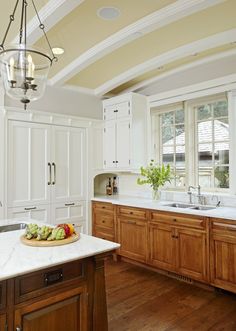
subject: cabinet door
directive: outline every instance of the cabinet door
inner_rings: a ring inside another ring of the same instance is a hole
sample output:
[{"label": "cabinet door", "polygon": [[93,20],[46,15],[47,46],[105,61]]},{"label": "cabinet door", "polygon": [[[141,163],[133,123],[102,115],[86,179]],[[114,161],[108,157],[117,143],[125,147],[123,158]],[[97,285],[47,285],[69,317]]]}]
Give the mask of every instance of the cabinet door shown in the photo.
[{"label": "cabinet door", "polygon": [[176,248],[175,231],[173,227],[166,225],[159,224],[155,223],[150,223],[149,228],[149,253],[150,251],[149,263],[152,265],[162,269],[171,271],[175,271],[176,267]]},{"label": "cabinet door", "polygon": [[[235,232],[229,233],[227,234],[226,232],[222,233],[220,231],[217,233],[213,233],[210,244],[211,250],[210,254],[211,268],[210,267],[211,274],[211,283],[214,285],[233,292],[236,293],[236,236]],[[235,225],[231,227],[235,227]]]},{"label": "cabinet door", "polygon": [[9,121],[8,142],[8,163],[7,168],[8,186],[8,207],[24,206],[36,204],[44,204],[50,202],[50,185],[48,185],[49,177],[49,168],[48,164],[50,156],[50,126],[32,123],[15,121]]},{"label": "cabinet door", "polygon": [[[87,330],[86,316],[87,312],[87,305],[84,293],[78,293],[72,296],[68,297],[67,292],[60,295],[41,301],[24,306],[15,311],[15,330],[17,327],[21,330],[28,331],[50,331],[54,330],[61,331],[78,331]],[[80,289],[76,290],[73,292],[79,292]]]},{"label": "cabinet door", "polygon": [[121,255],[142,262],[146,262],[147,256],[147,222],[143,221],[120,217],[118,220],[118,241],[121,245],[119,253]]},{"label": "cabinet door", "polygon": [[14,219],[25,218],[33,219],[39,221],[50,223],[51,218],[50,215],[50,205],[36,205],[38,206],[28,207],[22,207],[8,208],[7,217],[10,218]]},{"label": "cabinet door", "polygon": [[105,125],[104,132],[103,140],[104,152],[104,167],[109,169],[110,168],[116,168],[116,159],[117,161],[116,154],[116,122],[114,121],[107,121]]},{"label": "cabinet door", "polygon": [[67,127],[53,126],[52,130],[53,134],[52,174],[52,203],[80,200],[85,200],[87,195],[86,189],[87,167],[86,131],[83,129]]},{"label": "cabinet door", "polygon": [[117,120],[117,135],[116,139],[117,153],[117,162],[118,160],[117,167],[120,168],[129,168],[130,166],[131,159],[130,150],[130,141],[131,143],[130,134],[130,120],[128,119]]},{"label": "cabinet door", "polygon": [[178,246],[177,251],[177,269],[178,273],[200,281],[207,281],[207,259],[206,238],[206,234],[202,232],[196,230],[188,229],[177,229],[176,232],[177,242]]},{"label": "cabinet door", "polygon": [[0,330],[2,331],[7,330],[6,323],[6,314],[2,314],[2,316],[0,313]]},{"label": "cabinet door", "polygon": [[75,224],[75,228],[76,227],[78,232],[87,233],[86,218],[86,202],[84,201],[80,202],[76,201],[74,202],[53,204],[51,208],[52,208],[52,219],[54,224],[69,223]]}]

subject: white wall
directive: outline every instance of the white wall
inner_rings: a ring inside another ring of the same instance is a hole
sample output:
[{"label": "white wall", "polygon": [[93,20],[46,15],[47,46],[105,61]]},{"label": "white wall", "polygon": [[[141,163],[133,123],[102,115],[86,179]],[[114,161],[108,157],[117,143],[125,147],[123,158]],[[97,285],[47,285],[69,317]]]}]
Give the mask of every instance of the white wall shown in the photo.
[{"label": "white wall", "polygon": [[[102,119],[102,101],[98,97],[63,88],[58,88],[47,86],[46,92],[42,98],[29,104],[28,107],[29,110],[47,111],[53,113],[66,114],[83,117],[98,119]],[[23,108],[23,104],[6,96],[5,101],[5,106]]]}]

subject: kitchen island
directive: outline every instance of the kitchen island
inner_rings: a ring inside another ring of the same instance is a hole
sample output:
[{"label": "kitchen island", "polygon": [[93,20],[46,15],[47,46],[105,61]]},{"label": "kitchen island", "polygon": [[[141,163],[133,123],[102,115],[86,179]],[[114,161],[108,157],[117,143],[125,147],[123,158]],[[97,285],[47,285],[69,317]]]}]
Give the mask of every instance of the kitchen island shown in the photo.
[{"label": "kitchen island", "polygon": [[[24,331],[77,331],[88,330],[107,331],[106,295],[105,290],[104,267],[104,259],[120,246],[118,244],[82,234],[77,242],[63,246],[49,247],[32,247],[23,245],[20,240],[20,236],[24,233],[23,230],[0,233],[0,331]],[[0,226],[11,223],[17,223],[13,221],[1,221]],[[20,222],[26,223],[30,221],[20,220]]]}]

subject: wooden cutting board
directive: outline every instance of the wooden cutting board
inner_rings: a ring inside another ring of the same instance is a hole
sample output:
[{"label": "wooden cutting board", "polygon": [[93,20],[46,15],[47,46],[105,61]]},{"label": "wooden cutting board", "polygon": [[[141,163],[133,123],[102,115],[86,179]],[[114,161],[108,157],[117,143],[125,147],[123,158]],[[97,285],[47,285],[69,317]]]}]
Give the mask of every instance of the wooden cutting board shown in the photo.
[{"label": "wooden cutting board", "polygon": [[50,241],[44,240],[39,241],[35,239],[31,239],[31,240],[25,238],[25,237],[23,234],[20,238],[21,242],[26,245],[36,247],[48,247],[59,246],[69,244],[75,242],[79,239],[79,234],[73,234],[73,235],[65,239],[59,240]]}]

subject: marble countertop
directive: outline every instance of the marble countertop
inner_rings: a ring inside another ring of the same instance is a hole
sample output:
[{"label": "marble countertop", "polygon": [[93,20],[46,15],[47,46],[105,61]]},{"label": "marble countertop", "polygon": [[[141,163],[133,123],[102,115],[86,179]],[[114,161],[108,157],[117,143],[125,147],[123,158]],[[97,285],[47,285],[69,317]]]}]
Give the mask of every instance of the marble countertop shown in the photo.
[{"label": "marble countertop", "polygon": [[[80,235],[80,238],[77,242],[62,246],[50,247],[32,247],[24,245],[20,240],[20,236],[24,233],[24,230],[20,230],[3,233],[0,233],[0,281],[49,267],[76,260],[81,259],[117,249],[120,245],[115,243],[83,234]],[[26,223],[34,223],[43,224],[33,220],[29,221],[29,219],[21,219],[17,220],[0,220],[0,225],[14,224],[19,222]]]},{"label": "marble countertop", "polygon": [[[92,201],[108,202],[117,205],[121,205],[135,207],[150,209],[154,210],[174,212],[178,213],[203,216],[215,218],[221,218],[231,220],[236,220],[236,207],[231,207],[221,206],[214,209],[208,210],[196,210],[188,208],[180,208],[165,206],[172,203],[178,203],[175,201],[155,201],[151,199],[138,197],[126,196],[112,195],[114,196],[106,196],[102,195],[100,196],[95,196]],[[179,203],[185,203],[187,202],[177,202]]]}]

